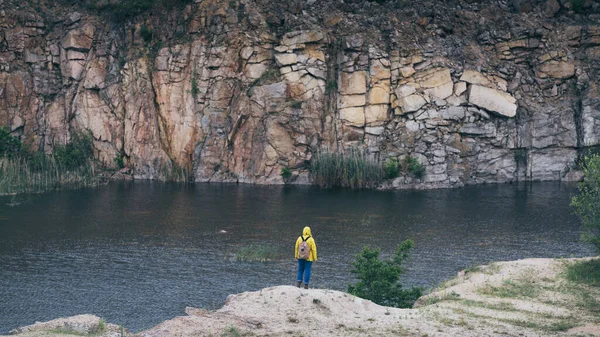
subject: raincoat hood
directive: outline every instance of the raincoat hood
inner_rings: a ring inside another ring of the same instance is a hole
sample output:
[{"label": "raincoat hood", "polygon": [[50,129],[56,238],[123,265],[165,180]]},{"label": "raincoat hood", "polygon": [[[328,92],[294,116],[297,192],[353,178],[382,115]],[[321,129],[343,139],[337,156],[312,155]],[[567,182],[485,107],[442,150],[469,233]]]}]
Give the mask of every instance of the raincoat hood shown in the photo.
[{"label": "raincoat hood", "polygon": [[306,226],[307,227],[304,227],[302,235],[306,238],[308,236],[313,236],[311,235],[311,231],[310,227]]}]

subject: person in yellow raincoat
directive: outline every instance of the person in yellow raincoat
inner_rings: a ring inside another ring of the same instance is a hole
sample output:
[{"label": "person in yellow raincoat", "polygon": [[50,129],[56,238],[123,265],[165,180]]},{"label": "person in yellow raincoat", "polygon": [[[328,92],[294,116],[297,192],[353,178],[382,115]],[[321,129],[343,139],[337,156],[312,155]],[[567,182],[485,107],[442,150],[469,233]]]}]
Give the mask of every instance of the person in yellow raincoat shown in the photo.
[{"label": "person in yellow raincoat", "polygon": [[312,236],[310,227],[306,226],[303,230],[302,235],[297,240],[295,246],[295,257],[298,262],[297,287],[301,286],[304,279],[304,288],[308,289],[311,273],[312,263],[317,260],[317,249],[315,240]]}]

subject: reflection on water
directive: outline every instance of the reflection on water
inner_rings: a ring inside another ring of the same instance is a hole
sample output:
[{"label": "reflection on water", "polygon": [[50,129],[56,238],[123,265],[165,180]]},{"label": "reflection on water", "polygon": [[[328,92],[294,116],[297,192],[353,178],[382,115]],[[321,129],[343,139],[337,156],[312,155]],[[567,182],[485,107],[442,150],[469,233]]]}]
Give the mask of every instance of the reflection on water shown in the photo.
[{"label": "reflection on water", "polygon": [[[592,251],[579,241],[579,224],[568,208],[570,196],[576,192],[575,186],[556,183],[500,185],[429,191],[369,191],[323,190],[305,187],[273,187],[201,184],[193,186],[143,182],[139,183],[116,183],[106,187],[40,195],[11,208],[11,198],[0,199],[0,333],[35,321],[90,312],[134,330],[146,328],[183,313],[186,306],[219,308],[228,294],[294,283],[295,265],[293,258],[294,243],[304,225],[310,225],[319,248],[319,260],[314,267],[312,286],[344,290],[352,279],[349,272],[351,262],[364,245],[380,247],[385,255],[392,253],[396,244],[409,237],[415,241],[415,248],[404,279],[407,284],[431,287],[470,265],[530,257],[564,257],[589,255]],[[266,263],[240,262],[230,257],[232,252],[251,244],[270,245],[290,257]]]}]

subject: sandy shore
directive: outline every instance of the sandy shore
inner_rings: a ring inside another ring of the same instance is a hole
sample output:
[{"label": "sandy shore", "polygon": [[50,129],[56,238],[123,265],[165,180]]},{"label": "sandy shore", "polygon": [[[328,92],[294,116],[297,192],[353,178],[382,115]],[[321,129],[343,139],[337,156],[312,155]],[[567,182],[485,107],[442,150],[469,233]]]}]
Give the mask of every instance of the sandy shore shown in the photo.
[{"label": "sandy shore", "polygon": [[[125,336],[155,337],[170,336],[462,336],[600,336],[600,289],[568,281],[563,274],[567,264],[582,259],[526,259],[516,261],[500,262],[461,271],[455,279],[447,281],[433,292],[420,298],[413,309],[401,309],[384,307],[342,292],[324,289],[301,289],[290,286],[278,286],[229,296],[221,309],[215,311],[187,308],[184,316],[176,317],[135,335],[123,330]],[[118,337],[122,332],[120,327],[108,323],[99,325],[100,318],[90,315],[81,315],[32,325],[15,330],[14,335],[24,337],[89,335]]]}]

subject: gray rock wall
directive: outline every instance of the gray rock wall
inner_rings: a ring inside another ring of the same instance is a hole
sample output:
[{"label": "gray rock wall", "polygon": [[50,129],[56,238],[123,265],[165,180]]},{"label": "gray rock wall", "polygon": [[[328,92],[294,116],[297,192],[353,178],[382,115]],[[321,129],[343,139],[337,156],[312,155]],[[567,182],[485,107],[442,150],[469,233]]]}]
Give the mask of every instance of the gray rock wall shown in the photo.
[{"label": "gray rock wall", "polygon": [[308,166],[315,151],[344,151],[352,147],[359,147],[381,162],[412,156],[427,168],[422,181],[406,175],[384,183],[385,187],[448,187],[481,183],[526,180],[578,180],[577,159],[587,149],[600,145],[600,90],[596,79],[600,68],[599,4],[588,0],[585,15],[574,13],[567,1],[528,2],[518,12],[495,2],[457,2],[453,5],[430,0],[400,6],[367,2],[295,2],[296,7],[255,0],[196,0],[193,4],[167,11],[159,8],[125,22],[113,22],[104,14],[81,7],[5,1],[0,5],[0,122],[39,151],[51,152],[55,145],[67,143],[74,131],[91,130],[97,158],[107,166],[115,166],[114,158],[122,156],[136,178],[165,179],[177,168],[183,168],[194,181],[229,181],[272,184],[282,184],[281,168],[292,169],[291,183],[310,183]]}]

